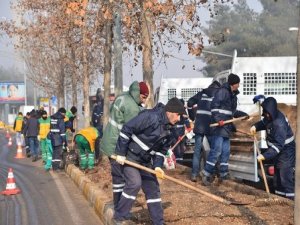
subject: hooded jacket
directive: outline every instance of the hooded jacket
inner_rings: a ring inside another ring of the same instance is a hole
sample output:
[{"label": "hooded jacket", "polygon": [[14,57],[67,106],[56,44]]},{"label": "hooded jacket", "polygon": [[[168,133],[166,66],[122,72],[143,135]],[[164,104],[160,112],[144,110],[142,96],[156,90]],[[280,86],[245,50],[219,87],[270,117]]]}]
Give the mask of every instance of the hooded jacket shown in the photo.
[{"label": "hooded jacket", "polygon": [[[209,135],[210,133],[210,125],[209,127],[211,120],[211,103],[215,94],[220,87],[221,86],[219,82],[215,81],[214,81],[208,88],[204,89],[189,99],[187,104],[189,116],[191,120],[195,121],[195,123],[193,132],[196,134],[205,135]],[[193,106],[197,104],[197,107],[196,116],[194,111]]]},{"label": "hooded jacket", "polygon": [[262,155],[267,159],[275,159],[275,165],[277,168],[290,167],[295,167],[295,140],[293,132],[290,126],[287,118],[277,108],[277,104],[276,100],[272,97],[268,97],[262,104],[263,110],[271,115],[271,120],[265,117],[260,121],[255,124],[254,125],[257,131],[266,130],[267,136],[266,140],[267,140],[268,149]]},{"label": "hooded jacket", "polygon": [[110,113],[109,120],[107,124],[103,133],[103,137],[100,143],[100,148],[103,153],[108,156],[112,155],[115,151],[117,141],[120,131],[123,126],[123,124],[127,122],[134,117],[140,112],[140,92],[139,83],[136,81],[130,85],[128,92],[124,92],[115,99],[110,108]]},{"label": "hooded jacket", "polygon": [[142,164],[142,165],[155,168],[156,167],[162,167],[165,156],[172,142],[173,138],[170,130],[172,126],[167,118],[165,109],[164,104],[160,103],[152,109],[148,109],[143,111],[137,116],[124,125],[120,133],[116,148],[116,154],[119,155],[125,156],[128,160]]},{"label": "hooded jacket", "polygon": [[[232,119],[233,117],[236,118],[249,115],[244,112],[237,110],[237,96],[239,93],[239,91],[232,92],[230,86],[227,82],[222,85],[222,86],[215,94],[211,104],[212,119],[212,123],[216,123],[222,120],[224,121]],[[233,123],[228,123],[223,126],[219,126],[211,128],[211,134],[213,135],[225,137],[230,137],[231,133],[236,131],[236,129]]]}]

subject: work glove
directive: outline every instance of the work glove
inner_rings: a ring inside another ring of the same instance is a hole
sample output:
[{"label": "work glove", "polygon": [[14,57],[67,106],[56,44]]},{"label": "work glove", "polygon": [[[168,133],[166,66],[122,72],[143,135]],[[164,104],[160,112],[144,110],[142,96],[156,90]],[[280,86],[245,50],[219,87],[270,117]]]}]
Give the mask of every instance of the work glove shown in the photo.
[{"label": "work glove", "polygon": [[37,136],[38,141],[40,141],[41,137],[40,139],[40,135]]},{"label": "work glove", "polygon": [[221,119],[218,123],[218,124],[220,127],[224,126],[224,121],[222,120]]},{"label": "work glove", "polygon": [[255,135],[256,133],[256,127],[254,126],[253,125],[250,129],[250,133],[251,135]]},{"label": "work glove", "polygon": [[190,131],[190,132],[186,134],[186,136],[190,141],[195,135],[193,131]]},{"label": "work glove", "polygon": [[192,128],[190,127],[186,127],[185,131],[186,133],[190,133],[192,130]]},{"label": "work glove", "polygon": [[262,154],[261,155],[260,153],[257,157],[257,160],[260,162],[266,159],[265,158]]},{"label": "work glove", "polygon": [[156,177],[160,179],[164,179],[164,175],[165,175],[164,171],[159,167],[155,167],[155,171]]},{"label": "work glove", "polygon": [[124,165],[126,158],[127,157],[123,156],[117,155],[116,158],[116,162],[122,165]]}]

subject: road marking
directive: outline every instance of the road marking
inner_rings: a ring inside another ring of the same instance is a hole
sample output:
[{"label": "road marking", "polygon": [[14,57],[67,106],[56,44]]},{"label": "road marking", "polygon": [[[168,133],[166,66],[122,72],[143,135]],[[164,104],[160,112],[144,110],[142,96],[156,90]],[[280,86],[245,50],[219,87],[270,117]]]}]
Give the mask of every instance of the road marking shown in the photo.
[{"label": "road marking", "polygon": [[58,191],[59,189],[60,194],[62,197],[69,213],[73,222],[74,225],[84,225],[85,223],[85,221],[78,215],[76,207],[74,207],[73,202],[71,198],[63,184],[60,180],[60,179],[56,173],[52,171],[50,171],[51,176],[54,178],[55,179],[53,179],[57,186]]}]

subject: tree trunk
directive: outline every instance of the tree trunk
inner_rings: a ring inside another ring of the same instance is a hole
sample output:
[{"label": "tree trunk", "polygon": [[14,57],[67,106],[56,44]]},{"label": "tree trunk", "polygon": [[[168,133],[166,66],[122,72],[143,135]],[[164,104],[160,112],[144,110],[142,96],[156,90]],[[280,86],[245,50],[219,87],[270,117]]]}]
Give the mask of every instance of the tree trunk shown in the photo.
[{"label": "tree trunk", "polygon": [[89,81],[90,77],[89,72],[88,61],[87,56],[88,58],[88,52],[87,33],[87,29],[84,25],[83,28],[83,71],[83,96],[84,114],[84,127],[88,127],[90,124],[90,113],[89,94]]},{"label": "tree trunk", "polygon": [[121,13],[119,8],[115,13],[114,18],[114,33],[113,38],[114,36],[114,70],[114,92],[115,96],[117,96],[123,92],[123,84],[122,55],[122,38],[121,29],[122,31],[121,22]]},{"label": "tree trunk", "polygon": [[64,68],[62,61],[60,64],[60,74],[59,78],[58,93],[57,97],[58,101],[58,107],[64,107],[65,105],[64,92],[65,90],[64,77],[65,79]]},{"label": "tree trunk", "polygon": [[106,41],[104,49],[104,97],[104,103],[103,122],[103,127],[104,129],[108,121],[109,116],[109,112],[110,100],[109,101],[110,93],[111,78],[112,58],[112,22],[108,21],[106,25]]},{"label": "tree trunk", "polygon": [[[76,67],[74,64],[72,67],[73,71],[71,77],[73,78],[71,78],[72,96],[72,106],[76,106],[78,109],[77,92],[77,72]],[[71,57],[73,62],[75,63],[76,59],[74,48],[71,47]],[[74,121],[74,129],[77,129],[78,127],[78,117],[76,117],[76,119]]]},{"label": "tree trunk", "polygon": [[142,16],[142,41],[143,51],[142,49],[143,55],[143,78],[146,82],[149,88],[149,96],[146,103],[147,108],[152,108],[154,104],[154,100],[153,95],[154,91],[153,90],[153,68],[152,47],[153,46],[152,39],[152,30],[149,16],[147,11],[144,11],[143,15]]},{"label": "tree trunk", "polygon": [[[72,105],[77,107],[78,102],[77,99],[77,74],[76,69],[74,64],[73,68],[72,79],[71,83],[72,87]],[[71,57],[74,63],[76,60],[76,58],[74,49],[71,46]]]}]

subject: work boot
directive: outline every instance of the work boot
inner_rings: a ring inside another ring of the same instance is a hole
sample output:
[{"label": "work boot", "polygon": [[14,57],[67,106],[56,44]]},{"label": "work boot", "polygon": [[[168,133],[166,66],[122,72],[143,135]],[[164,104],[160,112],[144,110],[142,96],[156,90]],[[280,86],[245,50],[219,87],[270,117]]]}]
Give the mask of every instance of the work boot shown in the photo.
[{"label": "work boot", "polygon": [[210,186],[212,182],[211,176],[206,176],[202,170],[200,174],[202,179],[200,180],[202,180],[202,184],[205,186]]},{"label": "work boot", "polygon": [[197,176],[195,175],[191,175],[191,181],[193,182],[197,182]]},{"label": "work boot", "polygon": [[202,184],[205,186],[210,186],[211,185],[210,178],[210,177],[203,175],[202,178]]},{"label": "work boot", "polygon": [[219,179],[219,183],[221,183],[226,180],[230,180],[231,178],[230,174],[226,174],[225,176],[220,176]]}]

